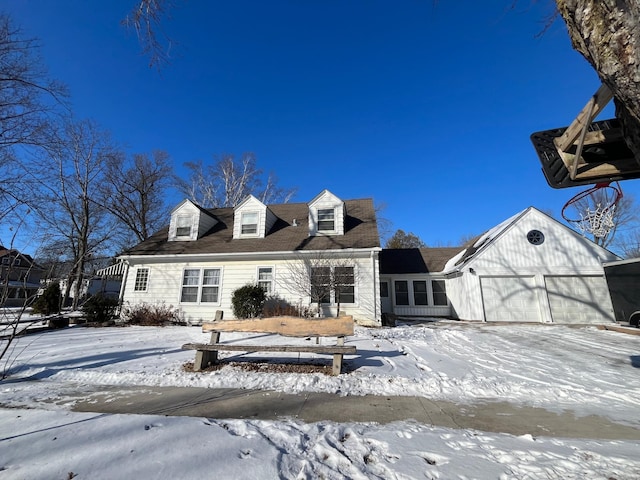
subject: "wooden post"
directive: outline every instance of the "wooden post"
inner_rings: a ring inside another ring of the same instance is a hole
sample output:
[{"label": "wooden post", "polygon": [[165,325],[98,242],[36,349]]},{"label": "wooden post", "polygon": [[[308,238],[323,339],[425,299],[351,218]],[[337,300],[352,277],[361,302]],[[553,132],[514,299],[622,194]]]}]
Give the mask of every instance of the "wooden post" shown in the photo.
[{"label": "wooden post", "polygon": [[333,360],[332,375],[336,376],[341,374],[343,354],[334,354],[333,356]]},{"label": "wooden post", "polygon": [[[196,353],[194,363],[194,371],[200,371],[218,362],[218,351],[211,351],[197,350]],[[211,333],[210,344],[214,344],[219,342],[220,332],[214,331]],[[223,311],[216,311],[216,320],[221,320]]]}]

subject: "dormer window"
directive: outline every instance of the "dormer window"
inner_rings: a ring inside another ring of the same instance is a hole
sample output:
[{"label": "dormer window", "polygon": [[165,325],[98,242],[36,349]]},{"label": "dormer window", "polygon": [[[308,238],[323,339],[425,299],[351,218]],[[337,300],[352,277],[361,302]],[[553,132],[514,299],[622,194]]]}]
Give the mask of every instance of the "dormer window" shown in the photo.
[{"label": "dormer window", "polygon": [[258,230],[258,219],[259,217],[258,212],[243,212],[241,215],[241,235],[256,235]]},{"label": "dormer window", "polygon": [[345,224],[346,212],[344,202],[326,189],[309,203],[309,235],[314,236],[318,235],[323,236],[335,236],[344,235],[345,231]]},{"label": "dormer window", "polygon": [[191,235],[192,221],[192,217],[188,215],[178,215],[176,221],[176,237],[190,237]]},{"label": "dormer window", "polygon": [[335,213],[334,209],[318,209],[318,232],[331,232],[335,231]]}]

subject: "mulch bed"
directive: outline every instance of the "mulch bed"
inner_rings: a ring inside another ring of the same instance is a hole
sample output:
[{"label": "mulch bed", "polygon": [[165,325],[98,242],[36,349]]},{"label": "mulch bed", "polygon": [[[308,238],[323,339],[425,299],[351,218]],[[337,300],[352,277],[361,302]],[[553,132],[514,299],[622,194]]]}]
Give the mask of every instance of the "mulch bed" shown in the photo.
[{"label": "mulch bed", "polygon": [[[332,363],[326,364],[317,362],[299,363],[283,363],[279,362],[251,361],[240,362],[234,361],[225,361],[223,358],[218,364],[212,365],[200,371],[203,372],[213,372],[227,366],[245,371],[275,373],[291,373],[308,374],[321,373],[329,376],[332,375]],[[183,365],[183,371],[198,373],[193,371],[193,362],[188,362]],[[343,374],[352,370],[347,362],[343,362]]]}]

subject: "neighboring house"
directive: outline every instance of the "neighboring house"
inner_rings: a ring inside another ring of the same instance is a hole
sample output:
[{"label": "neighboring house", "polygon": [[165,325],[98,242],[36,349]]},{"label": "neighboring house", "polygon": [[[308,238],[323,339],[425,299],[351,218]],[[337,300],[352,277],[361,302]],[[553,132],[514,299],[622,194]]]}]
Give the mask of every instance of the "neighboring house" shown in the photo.
[{"label": "neighboring house", "polygon": [[0,245],[0,305],[8,307],[21,307],[33,300],[38,292],[41,280],[44,273],[44,269],[35,263],[32,257],[26,254],[22,254],[16,250],[6,248]]},{"label": "neighboring house", "polygon": [[[529,207],[482,235],[466,248],[452,249],[413,249],[407,252],[384,250],[381,256],[381,288],[383,296],[383,311],[389,311],[399,315],[442,316],[466,320],[538,322],[551,323],[605,323],[614,321],[613,310],[604,276],[603,262],[617,261],[618,257],[533,207]],[[385,291],[389,296],[385,305]]]},{"label": "neighboring house", "polygon": [[[380,243],[372,199],[342,200],[325,189],[309,203],[266,205],[250,195],[234,208],[203,209],[186,199],[171,211],[170,225],[120,256],[127,266],[121,293],[124,305],[164,303],[179,308],[185,320],[194,323],[213,319],[216,310],[222,310],[225,318],[233,318],[231,296],[235,290],[247,284],[260,284],[269,295],[277,297],[294,306],[315,307],[314,303],[319,300],[323,315],[336,315],[339,304],[339,311],[352,316],[359,324],[380,325],[379,266]],[[330,278],[341,278],[340,284],[331,283]]]}]

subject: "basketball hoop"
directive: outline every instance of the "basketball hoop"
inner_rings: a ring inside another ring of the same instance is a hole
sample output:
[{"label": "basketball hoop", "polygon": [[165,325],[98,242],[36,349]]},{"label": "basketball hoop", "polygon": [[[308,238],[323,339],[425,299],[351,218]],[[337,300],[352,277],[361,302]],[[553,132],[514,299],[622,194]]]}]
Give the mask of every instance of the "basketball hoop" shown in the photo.
[{"label": "basketball hoop", "polygon": [[579,193],[569,200],[564,206],[562,210],[562,217],[568,222],[575,224],[582,234],[588,233],[597,238],[604,238],[614,228],[615,224],[614,218],[616,207],[623,196],[619,183],[615,182],[617,186],[613,186],[609,183],[599,183],[586,190]]}]

